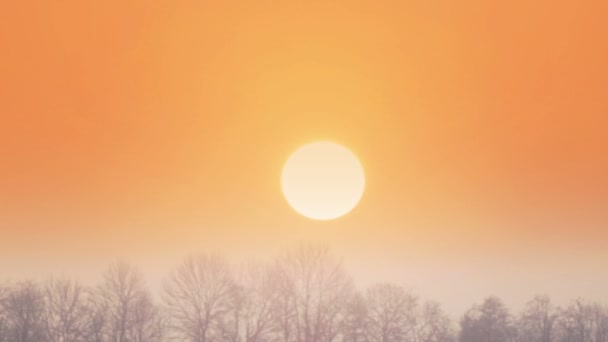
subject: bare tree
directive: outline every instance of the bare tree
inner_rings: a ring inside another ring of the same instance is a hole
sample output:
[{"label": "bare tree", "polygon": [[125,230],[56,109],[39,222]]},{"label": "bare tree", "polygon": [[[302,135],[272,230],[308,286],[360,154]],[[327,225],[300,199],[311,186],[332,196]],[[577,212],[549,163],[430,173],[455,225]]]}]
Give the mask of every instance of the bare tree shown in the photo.
[{"label": "bare tree", "polygon": [[367,300],[369,311],[369,316],[370,322],[368,332],[370,341],[375,342],[390,342],[413,341],[415,337],[417,302],[417,298],[401,287],[393,284],[377,284],[368,289],[367,294]]},{"label": "bare tree", "polygon": [[108,309],[109,305],[99,290],[91,289],[87,291],[87,312],[85,318],[85,325],[83,329],[83,333],[85,341],[90,342],[106,342],[106,334],[109,318]]},{"label": "bare tree", "polygon": [[418,316],[416,330],[416,342],[450,342],[455,340],[454,331],[453,331],[449,317],[443,312],[439,304],[435,302],[426,302],[422,307]]},{"label": "bare tree", "polygon": [[581,299],[578,299],[565,309],[561,310],[559,320],[560,341],[567,342],[585,342],[589,340],[589,329],[586,317],[587,313],[586,306]]},{"label": "bare tree", "polygon": [[29,281],[19,283],[15,286],[8,289],[3,301],[2,302],[2,308],[5,312],[8,341],[15,342],[39,342],[44,341],[43,327],[44,299],[42,291],[36,283]]},{"label": "bare tree", "polygon": [[368,342],[369,316],[368,307],[364,296],[359,293],[355,293],[347,302],[344,309],[344,318],[341,325],[342,337],[344,342]]},{"label": "bare tree", "polygon": [[75,342],[86,341],[85,336],[85,330],[88,311],[86,304],[86,291],[80,284],[69,279],[66,278],[62,279],[51,279],[45,284],[44,293],[46,304],[44,314],[44,319],[45,335],[49,342]]},{"label": "bare tree", "polygon": [[608,310],[605,306],[595,303],[589,306],[590,318],[592,322],[592,342],[608,342]]},{"label": "bare tree", "polygon": [[521,315],[518,322],[518,340],[522,342],[552,342],[557,341],[556,323],[558,316],[558,311],[551,303],[549,297],[545,296],[537,296],[531,301],[529,301],[524,311]]},{"label": "bare tree", "polygon": [[276,342],[287,342],[298,341],[299,336],[296,333],[296,322],[297,316],[295,295],[293,293],[291,281],[288,277],[281,274],[282,270],[277,266],[275,266],[271,275],[272,279],[272,290],[276,296],[271,304],[272,326],[273,334]]},{"label": "bare tree", "polygon": [[306,246],[284,255],[276,260],[274,272],[274,282],[275,290],[279,293],[274,304],[274,315],[276,319],[280,341],[315,342],[329,342],[337,340],[344,307],[352,291],[352,282],[344,270],[340,262],[333,259],[326,248]]},{"label": "bare tree", "polygon": [[270,340],[272,333],[272,304],[275,297],[275,293],[272,288],[272,276],[271,271],[268,267],[258,264],[250,263],[241,268],[237,274],[238,285],[232,298],[231,311],[225,317],[221,325],[222,334],[225,341],[261,342]]},{"label": "bare tree", "polygon": [[516,336],[516,330],[511,315],[500,299],[496,297],[490,297],[485,300],[483,304],[475,306],[467,312],[461,321],[460,342],[507,342],[514,341]]},{"label": "bare tree", "polygon": [[565,309],[561,311],[558,322],[559,334],[558,342],[608,342],[608,310],[598,304],[587,304],[583,299],[577,299]]},{"label": "bare tree", "polygon": [[[137,269],[123,262],[119,262],[112,265],[105,274],[103,282],[99,288],[99,291],[106,314],[107,322],[105,334],[109,341],[116,342],[132,342],[132,337],[137,335],[136,330],[149,322],[137,322],[137,318],[142,319],[142,317],[137,317],[137,310],[141,308],[142,302],[150,295],[146,292],[142,276]],[[149,315],[145,319],[152,319]]]},{"label": "bare tree", "polygon": [[0,342],[8,342],[9,332],[9,327],[7,314],[5,308],[5,302],[7,298],[8,290],[4,285],[0,285]]},{"label": "bare tree", "polygon": [[172,273],[165,286],[163,298],[166,307],[173,338],[189,342],[208,342],[223,341],[221,337],[222,331],[221,326],[227,315],[233,310],[236,285],[228,263],[220,257],[207,255],[201,255],[197,257],[190,257]]},{"label": "bare tree", "polygon": [[127,335],[130,342],[158,342],[162,341],[164,332],[164,322],[158,309],[154,304],[149,294],[145,293],[138,297],[133,307],[131,325]]}]

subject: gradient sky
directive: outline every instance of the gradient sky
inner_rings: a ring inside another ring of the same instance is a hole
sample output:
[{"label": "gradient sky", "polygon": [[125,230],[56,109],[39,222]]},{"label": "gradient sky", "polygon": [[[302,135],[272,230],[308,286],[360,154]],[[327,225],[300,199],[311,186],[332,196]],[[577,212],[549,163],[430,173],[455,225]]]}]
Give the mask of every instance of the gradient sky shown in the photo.
[{"label": "gradient sky", "polygon": [[[0,278],[31,277],[61,272],[87,279],[95,277],[116,257],[139,264],[153,282],[161,277],[181,258],[194,251],[221,251],[235,260],[267,257],[303,241],[329,244],[363,286],[377,280],[401,282],[426,297],[439,300],[454,315],[486,296],[494,293],[516,308],[536,293],[550,293],[559,303],[580,295],[608,302],[608,49],[607,1],[570,1],[280,1],[27,1],[0,3]],[[367,189],[360,205],[350,214],[336,221],[316,222],[297,215],[287,204],[280,191],[280,169],[293,150],[315,140],[330,140],[346,145],[359,156],[367,174]]]}]

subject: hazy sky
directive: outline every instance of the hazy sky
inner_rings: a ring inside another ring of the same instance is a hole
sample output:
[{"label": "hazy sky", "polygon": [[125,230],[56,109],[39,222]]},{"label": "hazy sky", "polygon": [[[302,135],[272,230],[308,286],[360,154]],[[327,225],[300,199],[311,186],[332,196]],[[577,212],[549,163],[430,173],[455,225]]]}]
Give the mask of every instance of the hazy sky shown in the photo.
[{"label": "hazy sky", "polygon": [[[362,285],[379,280],[403,283],[423,296],[441,301],[450,313],[459,313],[488,294],[497,294],[515,308],[536,293],[548,293],[560,302],[579,295],[608,301],[608,46],[607,1],[599,1],[294,1],[25,1],[3,1],[0,8],[0,279],[64,273],[91,280],[117,257],[135,262],[154,283],[185,255],[199,251],[223,252],[235,260],[266,258],[303,241],[330,245]],[[333,140],[348,147],[359,156],[367,175],[367,189],[358,208],[336,221],[316,222],[297,215],[287,204],[280,191],[280,170],[290,153],[303,144],[318,140]]]}]

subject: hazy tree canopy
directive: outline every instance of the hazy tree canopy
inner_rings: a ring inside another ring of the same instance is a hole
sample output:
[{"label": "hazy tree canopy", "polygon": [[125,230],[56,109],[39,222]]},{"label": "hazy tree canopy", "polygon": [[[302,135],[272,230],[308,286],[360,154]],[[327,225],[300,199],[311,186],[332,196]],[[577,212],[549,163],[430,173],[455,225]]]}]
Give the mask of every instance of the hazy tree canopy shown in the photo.
[{"label": "hazy tree canopy", "polygon": [[5,299],[7,298],[8,288],[0,284],[0,342],[7,341],[9,334],[9,326],[8,317],[5,308]]},{"label": "hazy tree canopy", "polygon": [[537,296],[531,301],[529,301],[520,317],[518,323],[518,341],[525,342],[550,342],[557,341],[556,322],[558,317],[558,313],[547,296]]},{"label": "hazy tree canopy", "polygon": [[417,316],[417,322],[416,337],[415,341],[422,342],[449,342],[455,340],[454,332],[449,318],[442,310],[438,302],[426,302],[423,306],[420,312]]},{"label": "hazy tree canopy", "polygon": [[44,285],[45,303],[45,307],[43,315],[44,319],[45,336],[51,342],[83,342],[87,341],[85,332],[87,324],[87,316],[88,312],[85,289],[78,283],[66,278],[61,279],[51,279]]},{"label": "hazy tree canopy", "polygon": [[489,297],[480,305],[475,306],[467,312],[461,321],[460,342],[505,342],[514,341],[516,334],[516,330],[511,315],[500,299],[496,297]]},{"label": "hazy tree canopy", "polygon": [[6,334],[3,334],[8,341],[23,342],[38,342],[44,340],[44,326],[43,322],[44,306],[44,296],[42,290],[34,282],[26,281],[18,284],[4,291],[4,297],[2,300],[2,315],[6,321],[5,330]]},{"label": "hazy tree canopy", "polygon": [[242,341],[251,342],[268,341],[272,335],[272,305],[277,297],[275,292],[272,287],[272,274],[270,268],[264,265],[251,263],[239,269],[237,273],[237,286],[232,301],[231,310],[222,321],[222,328],[223,336],[226,341]]},{"label": "hazy tree canopy", "polygon": [[166,286],[163,296],[173,338],[178,338],[182,341],[201,342],[207,342],[224,341],[223,321],[238,303],[239,291],[230,267],[224,259],[217,256],[202,255],[195,257],[190,257],[171,274]]},{"label": "hazy tree canopy", "polygon": [[532,299],[518,315],[512,315],[500,299],[491,296],[462,315],[459,329],[442,310],[439,303],[422,300],[402,286],[388,283],[378,283],[358,292],[343,265],[324,248],[304,246],[278,257],[269,263],[250,263],[236,268],[220,256],[204,254],[187,258],[167,276],[158,304],[148,289],[138,269],[124,262],[111,264],[96,286],[85,286],[70,278],[52,278],[44,282],[24,281],[0,286],[0,342],[456,342],[604,342],[608,342],[608,308],[597,303],[578,299],[563,307],[554,306],[547,296],[538,296]]},{"label": "hazy tree canopy", "polygon": [[345,341],[358,342],[364,342],[370,340],[369,334],[370,324],[369,309],[365,297],[359,293],[355,293],[351,297],[345,304],[344,311],[344,317],[342,321],[341,330]]},{"label": "hazy tree canopy", "polygon": [[596,303],[587,303],[580,299],[578,299],[561,311],[557,319],[558,325],[557,329],[559,338],[557,341],[570,342],[608,342],[608,309],[605,307]]},{"label": "hazy tree canopy", "polygon": [[277,329],[282,336],[282,341],[313,342],[330,342],[336,340],[343,315],[342,309],[349,299],[353,289],[352,282],[340,263],[331,257],[327,249],[307,246],[298,249],[281,257],[276,261],[274,270],[275,282],[275,291],[280,294],[274,299],[275,316],[279,325]]},{"label": "hazy tree canopy", "polygon": [[[104,311],[104,337],[114,342],[126,342],[153,341],[159,334],[153,332],[157,327],[157,318],[151,303],[150,296],[146,289],[141,273],[131,265],[120,262],[112,265],[104,275],[102,283],[99,288],[100,304]],[[150,339],[142,339],[146,336]]]},{"label": "hazy tree canopy", "polygon": [[416,315],[418,306],[418,299],[403,288],[399,286],[391,284],[378,284],[368,289],[367,296],[367,300],[369,312],[369,327],[368,331],[369,337],[372,341],[393,342],[415,340]]}]

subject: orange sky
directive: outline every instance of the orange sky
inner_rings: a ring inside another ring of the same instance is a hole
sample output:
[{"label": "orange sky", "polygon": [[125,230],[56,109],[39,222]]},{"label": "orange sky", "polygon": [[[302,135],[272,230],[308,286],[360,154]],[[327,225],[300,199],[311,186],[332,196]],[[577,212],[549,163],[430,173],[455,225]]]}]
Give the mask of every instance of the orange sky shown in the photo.
[{"label": "orange sky", "polygon": [[[608,301],[606,265],[608,254],[608,33],[606,1],[307,1],[56,1],[4,1],[0,6],[0,268],[3,277],[32,276],[51,271],[95,276],[109,262],[120,256],[140,264],[152,278],[165,273],[177,259],[194,251],[213,249],[237,257],[267,256],[302,241],[318,241],[332,246],[362,283],[376,279],[403,282],[423,294],[445,302],[448,309],[461,310],[488,294],[502,295],[508,302],[519,303],[538,291],[565,298],[588,294]],[[287,205],[280,192],[280,169],[292,150],[314,140],[332,140],[350,147],[360,158],[368,175],[366,192],[360,205],[346,217],[331,222],[315,222],[296,215]]]}]

